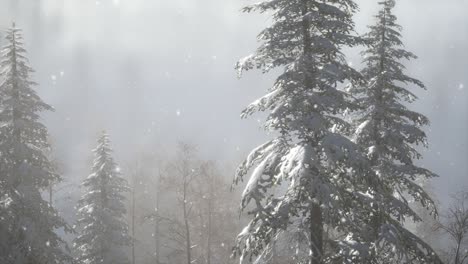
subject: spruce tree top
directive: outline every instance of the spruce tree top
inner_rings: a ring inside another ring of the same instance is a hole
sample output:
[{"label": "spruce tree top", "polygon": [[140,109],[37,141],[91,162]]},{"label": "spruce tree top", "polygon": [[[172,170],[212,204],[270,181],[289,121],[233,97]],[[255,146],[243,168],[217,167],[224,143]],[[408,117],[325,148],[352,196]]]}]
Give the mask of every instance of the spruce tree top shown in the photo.
[{"label": "spruce tree top", "polygon": [[349,109],[356,109],[348,94],[336,89],[338,85],[348,81],[360,81],[360,74],[350,67],[341,51],[345,47],[356,46],[362,40],[354,35],[354,24],[352,17],[357,7],[353,1],[343,0],[330,2],[306,0],[277,0],[263,2],[243,8],[245,12],[257,11],[262,12],[271,12],[273,17],[273,24],[261,32],[258,37],[261,44],[255,53],[245,58],[238,63],[237,68],[239,72],[256,68],[266,72],[278,67],[285,70],[276,80],[268,94],[251,104],[243,113],[244,117],[259,111],[270,111],[265,127],[269,130],[296,137],[303,141],[316,141],[315,137],[320,137],[327,133],[333,126],[347,126],[346,122],[334,115]]},{"label": "spruce tree top", "polygon": [[[49,148],[47,128],[41,123],[39,113],[43,111],[49,111],[53,110],[51,106],[43,102],[36,92],[33,88],[37,84],[31,80],[31,74],[35,71],[27,64],[29,64],[24,47],[21,29],[16,28],[14,23],[13,27],[8,30],[6,37],[8,44],[1,50],[2,59],[0,63],[3,79],[0,85],[0,101],[1,105],[0,114],[1,130],[3,135],[12,135],[2,137],[4,152],[9,152],[13,155],[3,155],[5,165],[15,168],[16,172],[20,172],[21,176],[17,175],[9,175],[11,182],[17,186],[22,182],[27,182],[41,188],[47,187],[51,181],[56,181],[60,180],[59,175],[56,174],[53,167],[45,153]],[[36,173],[29,173],[32,169]]]}]

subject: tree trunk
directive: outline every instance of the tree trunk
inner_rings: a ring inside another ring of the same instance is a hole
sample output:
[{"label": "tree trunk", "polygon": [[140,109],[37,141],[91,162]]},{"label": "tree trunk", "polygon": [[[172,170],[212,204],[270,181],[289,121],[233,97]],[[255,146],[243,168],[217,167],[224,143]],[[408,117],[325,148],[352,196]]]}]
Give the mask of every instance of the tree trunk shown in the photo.
[{"label": "tree trunk", "polygon": [[[319,204],[313,204],[311,205],[309,221],[310,237],[310,255],[309,264],[321,264],[323,256],[323,224],[322,211]],[[303,54],[306,56],[312,55],[312,43],[310,35],[311,25],[309,20],[305,18],[309,11],[308,0],[301,0],[301,13],[303,17],[302,24],[303,46]],[[306,72],[304,83],[306,89],[313,89],[313,82],[311,79],[310,75]]]},{"label": "tree trunk", "polygon": [[455,256],[455,264],[463,264],[460,260],[460,250],[462,242],[462,237],[457,239],[457,246]]},{"label": "tree trunk", "polygon": [[212,222],[213,202],[214,197],[213,192],[213,181],[211,181],[210,184],[210,195],[208,203],[208,215],[207,238],[207,264],[211,264],[211,257],[212,229]]},{"label": "tree trunk", "polygon": [[156,264],[161,264],[160,255],[160,249],[159,226],[160,222],[159,215],[160,204],[161,190],[161,172],[159,172],[157,185],[156,204],[156,212],[155,231],[155,244],[156,260]]},{"label": "tree trunk", "polygon": [[[323,248],[323,226],[322,209],[320,208],[320,204],[312,204],[310,210],[309,222],[310,236],[310,255],[309,264],[322,264]],[[303,48],[303,52],[305,56],[311,55],[312,51],[312,42],[310,36],[310,30],[311,28],[310,21],[305,18],[303,18],[302,22]],[[308,0],[301,0],[301,13],[303,17],[305,17],[309,11]],[[307,72],[303,83],[307,89],[313,89],[312,85],[313,82]]]},{"label": "tree trunk", "polygon": [[[160,247],[159,230],[159,221],[158,218],[155,222],[155,242],[156,260],[156,264],[160,264]],[[159,216],[158,214],[157,216]]]},{"label": "tree trunk", "polygon": [[132,196],[132,213],[131,211],[132,217],[132,264],[135,264],[135,204],[136,206],[135,197],[136,181],[136,173],[135,173],[133,181]]},{"label": "tree trunk", "polygon": [[188,184],[187,179],[188,175],[184,175],[185,179],[184,178],[183,195],[183,199],[184,197],[183,204],[183,213],[185,229],[186,237],[186,248],[187,264],[191,264],[191,245],[190,230],[188,216],[187,201]]},{"label": "tree trunk", "polygon": [[[374,141],[375,147],[375,152],[371,158],[371,163],[374,167],[379,165],[380,161],[380,154],[382,142],[379,132],[382,128],[382,120],[379,114],[381,108],[384,102],[383,93],[383,84],[381,80],[382,76],[381,76],[385,71],[385,51],[383,47],[382,48],[382,53],[380,54],[379,71],[380,78],[377,79],[377,83],[375,85],[375,107],[376,111],[373,115],[374,120],[373,127],[372,136]],[[374,205],[375,215],[371,219],[372,231],[373,239],[378,241],[380,230],[382,223],[382,215],[380,212],[381,208],[378,207],[378,205]],[[382,44],[383,46],[386,39],[386,13],[384,10],[384,14],[382,20],[382,25],[383,25],[381,37]]]},{"label": "tree trunk", "polygon": [[310,215],[310,253],[311,251],[309,264],[322,264],[323,254],[323,224],[322,211],[319,204],[313,204],[311,208]]},{"label": "tree trunk", "polygon": [[[14,31],[12,42],[12,67],[11,71],[13,76],[12,85],[13,98],[15,101],[12,111],[13,134],[15,141],[16,139],[16,144],[20,144],[22,140],[21,139],[21,131],[17,125],[19,119],[21,119],[21,114],[17,107],[21,98],[20,97],[18,78],[19,72],[18,74],[17,62],[18,64],[16,41],[16,34]],[[15,173],[9,176],[14,177],[13,182],[15,188],[25,181],[20,173],[20,167],[23,160],[17,156],[19,156],[17,146],[13,146],[14,152],[15,161],[14,167]],[[11,27],[16,28],[14,21]]]}]

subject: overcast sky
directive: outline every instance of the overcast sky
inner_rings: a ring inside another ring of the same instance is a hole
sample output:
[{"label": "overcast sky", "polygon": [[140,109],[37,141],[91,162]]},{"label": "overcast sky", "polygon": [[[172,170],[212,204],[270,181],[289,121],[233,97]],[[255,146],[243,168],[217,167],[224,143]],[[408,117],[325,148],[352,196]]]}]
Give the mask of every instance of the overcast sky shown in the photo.
[{"label": "overcast sky", "polygon": [[[239,13],[240,7],[252,1],[240,0],[14,0],[0,0],[0,29],[4,31],[14,19],[25,32],[25,39],[32,66],[36,69],[35,79],[40,83],[39,92],[45,100],[56,108],[56,112],[45,116],[58,157],[65,164],[66,178],[81,179],[89,172],[88,160],[98,132],[105,129],[111,134],[119,160],[123,163],[142,149],[164,150],[170,152],[176,140],[188,140],[197,144],[204,157],[237,164],[244,155],[267,138],[255,117],[249,120],[240,120],[239,114],[243,107],[262,94],[271,85],[274,75],[263,75],[259,72],[249,72],[239,81],[233,68],[236,61],[254,51],[257,46],[256,35],[269,21],[266,16]],[[406,65],[409,73],[425,82],[429,91],[419,91],[420,99],[414,108],[430,117],[432,124],[427,130],[430,144],[422,164],[442,175],[433,183],[441,201],[446,201],[448,194],[468,185],[468,115],[468,51],[468,0],[399,0],[396,13],[404,30],[405,46],[421,58]],[[360,0],[361,11],[355,16],[359,33],[365,32],[367,24],[372,23],[377,0]],[[358,66],[360,59],[355,50],[349,52],[349,60]]]}]

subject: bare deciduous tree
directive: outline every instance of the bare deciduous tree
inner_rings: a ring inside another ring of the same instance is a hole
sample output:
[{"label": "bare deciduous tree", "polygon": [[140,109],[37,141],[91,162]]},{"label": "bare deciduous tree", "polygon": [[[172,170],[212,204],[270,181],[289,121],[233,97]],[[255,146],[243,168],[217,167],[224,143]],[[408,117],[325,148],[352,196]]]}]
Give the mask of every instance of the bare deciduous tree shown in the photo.
[{"label": "bare deciduous tree", "polygon": [[233,243],[232,237],[236,232],[239,226],[238,211],[237,203],[235,198],[237,194],[230,191],[230,184],[227,179],[227,177],[223,177],[220,168],[216,162],[212,161],[205,161],[200,166],[199,178],[197,177],[196,185],[195,200],[198,206],[197,211],[199,217],[198,232],[200,234],[199,241],[200,246],[198,252],[200,263],[206,264],[219,263],[230,263],[230,256]]},{"label": "bare deciduous tree", "polygon": [[164,180],[166,187],[174,192],[178,203],[182,212],[182,222],[177,224],[177,228],[172,231],[178,230],[177,234],[184,240],[186,260],[187,264],[191,264],[193,260],[192,249],[197,246],[192,244],[191,222],[193,215],[193,198],[192,196],[194,180],[198,174],[198,163],[195,159],[196,150],[196,146],[192,145],[188,143],[180,142],[178,146],[177,154],[175,159],[169,166],[170,175],[166,178]]},{"label": "bare deciduous tree", "polygon": [[468,191],[464,191],[453,196],[453,201],[447,212],[442,217],[443,219],[438,227],[446,233],[447,233],[452,243],[449,248],[447,254],[447,263],[454,264],[464,264],[468,263]]}]

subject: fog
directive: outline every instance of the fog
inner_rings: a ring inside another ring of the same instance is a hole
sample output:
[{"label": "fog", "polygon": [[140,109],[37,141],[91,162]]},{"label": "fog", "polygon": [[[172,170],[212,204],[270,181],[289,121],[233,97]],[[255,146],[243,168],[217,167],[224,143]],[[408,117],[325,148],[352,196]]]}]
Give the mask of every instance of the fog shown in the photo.
[{"label": "fog", "polygon": [[[25,42],[31,63],[36,72],[33,77],[39,84],[38,91],[44,100],[54,106],[55,112],[46,114],[44,118],[50,132],[55,155],[63,167],[65,182],[78,184],[89,174],[92,149],[100,132],[104,129],[110,134],[118,162],[124,167],[142,152],[155,152],[162,156],[172,155],[176,143],[181,140],[197,144],[202,158],[215,160],[233,169],[251,149],[269,138],[261,126],[261,115],[243,121],[239,115],[243,108],[266,91],[276,75],[252,71],[238,79],[234,66],[237,60],[253,52],[257,46],[256,34],[269,23],[268,16],[240,13],[241,7],[252,1],[240,0],[98,0],[0,0],[0,35],[14,22],[24,30]],[[406,47],[420,57],[407,65],[409,73],[422,80],[427,86],[427,91],[417,91],[420,99],[413,107],[429,117],[432,125],[426,129],[430,146],[423,153],[422,165],[435,171],[441,176],[432,183],[438,200],[445,204],[454,192],[468,187],[468,48],[468,0],[399,0],[396,11],[403,31]],[[356,17],[358,31],[363,34],[376,12],[376,0],[359,0],[360,10]],[[358,50],[349,50],[349,59],[355,66],[360,64]],[[222,172],[229,177],[234,174],[234,170]]]}]

